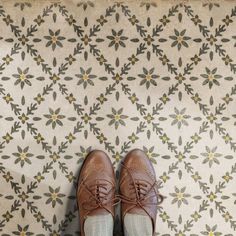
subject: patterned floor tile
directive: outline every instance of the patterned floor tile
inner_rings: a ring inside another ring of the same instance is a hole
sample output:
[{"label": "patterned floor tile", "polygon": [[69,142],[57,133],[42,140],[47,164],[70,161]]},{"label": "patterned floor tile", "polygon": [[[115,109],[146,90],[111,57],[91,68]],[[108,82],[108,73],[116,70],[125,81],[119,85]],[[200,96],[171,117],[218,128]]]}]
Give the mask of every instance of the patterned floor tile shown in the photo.
[{"label": "patterned floor tile", "polygon": [[[141,148],[153,163],[159,183],[161,193],[165,196],[165,200],[158,210],[156,235],[165,236],[234,236],[236,231],[235,154],[236,150],[235,135],[236,118],[235,99],[236,90],[235,79],[236,70],[235,57],[236,38],[235,31],[236,1],[171,0],[141,1],[63,1],[35,1],[1,0],[0,5],[0,141],[0,234],[4,236],[19,235],[55,236],[60,235],[70,236],[79,234],[78,211],[76,201],[76,182],[82,162],[88,153],[95,148],[106,151],[111,159],[118,179],[120,162],[131,148]],[[120,231],[120,221],[117,214],[114,235],[123,235]]]}]

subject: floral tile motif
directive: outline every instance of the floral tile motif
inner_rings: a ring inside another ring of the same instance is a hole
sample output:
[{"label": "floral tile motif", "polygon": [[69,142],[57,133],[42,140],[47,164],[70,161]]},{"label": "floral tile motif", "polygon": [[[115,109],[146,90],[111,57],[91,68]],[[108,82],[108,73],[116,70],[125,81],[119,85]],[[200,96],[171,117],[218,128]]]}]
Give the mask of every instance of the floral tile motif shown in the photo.
[{"label": "floral tile motif", "polygon": [[[80,167],[87,154],[94,149],[101,149],[107,152],[111,159],[118,179],[120,162],[131,148],[141,148],[153,163],[157,177],[160,181],[160,191],[165,195],[165,200],[158,210],[157,227],[156,235],[163,236],[236,236],[236,192],[235,188],[236,168],[236,116],[235,103],[236,87],[235,82],[236,66],[235,62],[236,48],[236,6],[234,1],[200,1],[163,0],[149,1],[87,1],[45,0],[35,1],[1,0],[0,8],[0,151],[0,234],[5,236],[16,235],[66,236],[79,235],[78,212],[76,202],[76,183]],[[117,211],[115,235],[121,235],[119,215]]]}]

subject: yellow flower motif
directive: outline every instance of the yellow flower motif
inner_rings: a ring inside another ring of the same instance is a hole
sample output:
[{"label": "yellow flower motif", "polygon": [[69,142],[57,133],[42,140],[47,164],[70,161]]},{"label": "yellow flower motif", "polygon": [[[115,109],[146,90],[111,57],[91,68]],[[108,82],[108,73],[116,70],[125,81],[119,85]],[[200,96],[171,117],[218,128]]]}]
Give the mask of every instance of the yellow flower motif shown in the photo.
[{"label": "yellow flower motif", "polygon": [[9,92],[7,95],[2,98],[7,102],[5,103],[9,104],[9,102],[13,101],[13,99],[10,95]]},{"label": "yellow flower motif", "polygon": [[138,21],[135,15],[133,15],[133,16],[129,18],[129,20],[133,26],[134,25],[137,23],[138,23]]},{"label": "yellow flower motif", "polygon": [[227,183],[234,178],[228,173],[230,172],[226,172],[226,174],[222,177]]},{"label": "yellow flower motif", "polygon": [[200,21],[202,20],[200,20],[198,15],[194,15],[196,16],[190,19],[194,22],[195,26],[196,25],[202,22]]},{"label": "yellow flower motif", "polygon": [[166,24],[170,22],[170,21],[166,15],[165,14],[161,20],[160,18],[160,22],[165,26]]},{"label": "yellow flower motif", "polygon": [[229,56],[230,55],[226,55],[226,56],[222,58],[225,63],[225,65],[227,65],[233,61]]},{"label": "yellow flower motif", "polygon": [[187,29],[185,29],[180,32],[178,30],[174,29],[174,31],[175,35],[172,35],[168,37],[173,40],[172,45],[171,43],[171,47],[173,47],[177,46],[179,52],[181,50],[182,46],[186,47],[187,48],[189,47],[188,43],[186,41],[191,39],[191,37],[187,36],[185,36],[186,30]]},{"label": "yellow flower motif", "polygon": [[166,94],[163,94],[163,95],[160,99],[165,105],[167,101],[171,101],[170,100]]},{"label": "yellow flower motif", "polygon": [[214,120],[218,120],[216,119],[218,118],[211,113],[208,117],[207,115],[207,118],[211,124],[212,122],[213,124]]},{"label": "yellow flower motif", "polygon": [[50,77],[50,78],[53,82],[54,84],[59,80],[61,79],[54,73],[53,76]]},{"label": "yellow flower motif", "polygon": [[180,189],[175,186],[175,193],[170,193],[170,196],[174,197],[173,198],[172,202],[170,203],[173,204],[177,203],[178,207],[179,208],[182,204],[183,203],[187,205],[188,203],[187,199],[185,199],[189,197],[192,195],[185,193],[186,187],[184,187],[180,188]]},{"label": "yellow flower motif", "polygon": [[196,182],[201,179],[200,174],[199,176],[198,172],[196,172],[192,175],[191,176],[194,180]]},{"label": "yellow flower motif", "polygon": [[83,84],[83,88],[86,89],[88,85],[93,86],[94,86],[94,82],[93,81],[97,76],[93,74],[91,74],[92,70],[92,67],[87,68],[89,69],[85,69],[81,67],[80,68],[80,74],[76,74],[75,76],[79,78],[78,83],[77,81],[77,85],[79,85]]},{"label": "yellow flower motif", "polygon": [[33,59],[36,61],[37,65],[40,65],[43,61],[44,63],[44,59],[42,59],[42,57],[39,55]]},{"label": "yellow flower motif", "polygon": [[149,159],[152,158],[152,153],[148,151],[147,150],[146,154]]},{"label": "yellow flower motif", "polygon": [[103,57],[105,56],[101,55],[100,56],[96,58],[99,62],[100,65],[102,65],[106,62],[108,61]]},{"label": "yellow flower motif", "polygon": [[119,153],[120,152],[116,152],[112,157],[114,158],[116,163],[118,163],[120,161],[121,157]]},{"label": "yellow flower motif", "polygon": [[39,133],[35,136],[34,137],[36,140],[38,144],[45,139],[40,135],[42,134]]},{"label": "yellow flower motif", "polygon": [[196,132],[192,137],[191,135],[191,139],[193,139],[194,143],[198,143],[198,142],[201,138]]},{"label": "yellow flower motif", "polygon": [[36,19],[33,21],[35,22],[40,26],[44,21],[40,15],[38,15]]},{"label": "yellow flower motif", "polygon": [[170,217],[168,216],[166,212],[162,212],[164,213],[160,214],[160,218],[164,221],[162,222],[166,222]]},{"label": "yellow flower motif", "polygon": [[216,229],[217,229],[217,225],[215,225],[212,227],[211,227],[208,225],[204,226],[206,227],[206,231],[201,232],[201,234],[211,236],[217,236],[224,235],[220,232],[217,232]]},{"label": "yellow flower motif", "polygon": [[70,181],[68,182],[72,182],[75,178],[73,174],[73,172],[71,172],[67,175],[66,174],[66,178]]},{"label": "yellow flower motif", "polygon": [[144,117],[144,118],[147,122],[149,125],[153,119],[154,121],[154,117],[149,113],[145,116]]},{"label": "yellow flower motif", "polygon": [[181,74],[181,73],[174,78],[181,84],[182,82],[183,81],[187,79]]},{"label": "yellow flower motif", "polygon": [[8,132],[6,135],[2,137],[6,142],[7,143],[9,143],[13,138]]},{"label": "yellow flower motif", "polygon": [[63,45],[61,41],[65,40],[65,37],[61,36],[60,35],[60,29],[58,29],[58,30],[54,32],[50,29],[49,30],[49,34],[48,36],[44,36],[45,39],[48,40],[47,45],[46,43],[46,47],[52,46],[52,50],[54,51],[55,50],[57,46],[61,48],[63,47]]},{"label": "yellow flower motif", "polygon": [[207,38],[207,41],[209,41],[210,45],[213,45],[217,40],[218,39],[211,34],[210,37]]},{"label": "yellow flower motif", "polygon": [[13,58],[11,58],[7,53],[6,57],[1,58],[3,59],[4,62],[5,60],[6,65],[9,65],[12,60],[13,62]]},{"label": "yellow flower motif", "polygon": [[115,79],[116,83],[118,83],[122,80],[124,79],[117,73],[116,74],[116,75],[112,77],[114,81]]},{"label": "yellow flower motif", "polygon": [[170,178],[166,173],[165,171],[161,177],[160,175],[160,180],[161,178],[163,182],[166,183],[168,179],[169,181]]},{"label": "yellow flower motif", "polygon": [[49,186],[49,193],[44,193],[45,196],[48,197],[47,202],[46,200],[46,204],[48,204],[52,203],[52,207],[54,208],[57,202],[58,203],[62,205],[63,203],[61,199],[59,198],[65,197],[65,194],[62,194],[58,191],[60,191],[60,187],[59,187],[55,189],[53,189],[53,188]]},{"label": "yellow flower motif", "polygon": [[74,24],[76,21],[72,15],[70,15],[70,16],[66,18],[66,19],[69,24],[70,25]]},{"label": "yellow flower motif", "polygon": [[101,94],[97,99],[102,105],[106,100],[107,102],[107,98],[103,95],[105,94]]},{"label": "yellow flower motif", "polygon": [[107,139],[102,132],[101,134],[97,136],[98,141],[99,139],[100,144],[104,143]]},{"label": "yellow flower motif", "polygon": [[224,139],[226,144],[232,140],[232,138],[228,135],[230,134],[227,134],[223,136],[223,140]]},{"label": "yellow flower motif", "polygon": [[210,169],[214,163],[219,165],[220,163],[218,159],[217,158],[222,156],[222,154],[218,153],[216,153],[217,147],[218,146],[216,146],[211,149],[207,146],[205,147],[206,151],[205,153],[201,153],[202,156],[205,157],[205,158],[202,163],[204,164],[208,162],[209,164]]},{"label": "yellow flower motif", "polygon": [[113,47],[115,47],[115,51],[117,51],[119,47],[126,47],[126,46],[124,41],[128,39],[128,37],[122,35],[123,33],[123,29],[122,29],[118,31],[113,30],[115,29],[110,30],[112,31],[112,35],[107,36],[106,38],[110,40],[110,42],[108,46],[109,47],[115,46]]},{"label": "yellow flower motif", "polygon": [[153,37],[149,34],[148,33],[147,37],[144,38],[144,42],[145,40],[147,44],[149,47],[154,40]]},{"label": "yellow flower motif", "polygon": [[17,157],[14,163],[17,164],[19,162],[20,162],[20,166],[23,167],[25,163],[31,164],[31,161],[29,157],[35,156],[33,154],[28,152],[29,148],[29,146],[26,147],[22,149],[21,147],[17,146],[17,148],[18,152],[12,153],[13,156]]},{"label": "yellow flower motif", "polygon": [[96,21],[99,22],[103,27],[104,23],[108,22],[107,21],[103,15],[101,15],[99,19]]},{"label": "yellow flower motif", "polygon": [[210,231],[208,235],[209,236],[215,236],[214,232]]},{"label": "yellow flower motif", "polygon": [[131,62],[132,66],[133,65],[138,61],[139,61],[137,57],[133,54],[132,55],[132,56],[127,59]]},{"label": "yellow flower motif", "polygon": [[70,104],[75,101],[76,101],[76,100],[73,95],[72,92],[70,95],[66,96],[66,98],[69,102]]},{"label": "yellow flower motif", "polygon": [[60,160],[60,156],[55,152],[52,152],[54,153],[50,155],[50,158],[54,161],[52,162],[56,162],[59,158]]},{"label": "yellow flower motif", "polygon": [[24,201],[30,197],[23,191],[22,193],[17,196],[23,201],[21,202],[26,202]]},{"label": "yellow flower motif", "polygon": [[22,115],[18,117],[21,121],[23,124],[29,119],[24,113]]},{"label": "yellow flower motif", "polygon": [[7,222],[14,216],[10,214],[8,210],[6,213],[2,215],[3,217],[6,221]]},{"label": "yellow flower motif", "polygon": [[146,85],[146,89],[149,89],[151,85],[156,86],[157,86],[157,82],[156,81],[160,76],[156,74],[154,74],[154,72],[155,68],[153,66],[151,69],[147,69],[143,67],[143,72],[142,74],[138,74],[138,75],[141,79],[141,81],[139,85],[142,86],[142,85]]},{"label": "yellow flower motif", "polygon": [[39,222],[44,218],[40,212],[39,212],[35,214],[34,215],[35,219],[36,217],[37,222]]},{"label": "yellow flower motif", "polygon": [[90,145],[88,148],[86,148],[82,146],[80,146],[80,152],[76,153],[76,154],[79,158],[80,159],[76,162],[79,163],[83,162],[84,158],[86,158],[87,155],[89,155],[87,154],[91,152],[92,148]]},{"label": "yellow flower motif", "polygon": [[195,95],[191,97],[193,100],[195,104],[196,104],[202,100],[199,96],[197,92]]},{"label": "yellow flower motif", "polygon": [[227,94],[226,95],[226,96],[221,99],[223,100],[227,103],[225,104],[228,104],[232,101],[234,100],[229,96],[231,95]]},{"label": "yellow flower motif", "polygon": [[160,136],[160,138],[162,141],[162,143],[166,143],[167,142],[170,140],[165,133],[164,135]]},{"label": "yellow flower motif", "polygon": [[208,195],[207,196],[212,203],[217,197],[216,194],[215,194],[212,192]]},{"label": "yellow flower motif", "polygon": [[220,85],[220,84],[218,80],[218,79],[222,78],[222,75],[216,74],[217,70],[217,68],[215,68],[211,70],[207,67],[205,68],[206,74],[201,74],[201,78],[202,77],[206,79],[202,82],[202,85],[206,85],[207,83],[209,85],[209,89],[211,89],[213,85],[221,86]]},{"label": "yellow flower motif", "polygon": [[38,94],[37,97],[34,98],[34,99],[38,104],[42,104],[40,103],[45,100],[41,95],[42,94]]},{"label": "yellow flower motif", "polygon": [[32,85],[31,80],[34,76],[28,73],[29,71],[29,67],[25,68],[27,69],[22,70],[22,69],[18,67],[17,70],[18,74],[13,74],[12,76],[17,79],[16,80],[14,84],[14,85],[18,85],[19,84],[21,88],[22,89],[23,89],[25,85],[31,86]]},{"label": "yellow flower motif", "polygon": [[11,24],[12,22],[13,24],[13,21],[10,16],[11,15],[7,15],[7,16],[3,18],[3,20],[6,24],[7,25]]},{"label": "yellow flower motif", "polygon": [[24,35],[23,35],[19,38],[18,39],[22,44],[23,45],[24,45],[30,40]]},{"label": "yellow flower motif", "polygon": [[166,55],[164,55],[159,59],[162,61],[162,65],[166,65],[169,61],[169,60]]},{"label": "yellow flower motif", "polygon": [[136,94],[133,93],[130,97],[129,95],[129,99],[131,100],[132,104],[133,104],[138,101],[138,99],[136,95]]},{"label": "yellow flower motif", "polygon": [[149,159],[156,164],[156,162],[155,158],[159,156],[159,154],[155,153],[154,150],[155,146],[153,146],[149,148],[148,148],[144,146],[143,145],[143,150]]},{"label": "yellow flower motif", "polygon": [[51,124],[53,129],[55,129],[56,125],[63,126],[63,124],[61,120],[62,118],[63,120],[66,116],[60,114],[60,112],[61,108],[56,108],[58,109],[54,110],[50,108],[49,109],[49,113],[51,114],[44,114],[44,118],[45,117],[48,119],[46,123],[46,127],[47,126]]},{"label": "yellow flower motif", "polygon": [[39,182],[41,182],[41,180],[45,179],[44,175],[43,177],[39,171],[38,173],[35,177],[34,175],[34,179],[35,179]]},{"label": "yellow flower motif", "polygon": [[214,159],[214,153],[210,152],[208,156],[209,159],[212,160]]},{"label": "yellow flower motif", "polygon": [[193,64],[197,65],[198,63],[199,62],[202,60],[197,56],[199,55],[195,55],[195,56],[190,59],[195,63]]},{"label": "yellow flower motif", "polygon": [[112,109],[112,114],[108,114],[107,116],[110,120],[108,124],[110,126],[114,125],[116,130],[117,129],[119,128],[117,127],[121,126],[119,125],[126,126],[126,124],[124,120],[128,118],[128,116],[122,114],[123,112],[123,108],[121,108],[117,110],[115,110],[112,106],[111,111]]},{"label": "yellow flower motif", "polygon": [[180,162],[186,157],[180,152],[176,155],[175,156],[178,160]]},{"label": "yellow flower motif", "polygon": [[86,124],[92,119],[86,112],[85,115],[81,117],[82,119],[85,123]]},{"label": "yellow flower motif", "polygon": [[65,137],[69,142],[69,143],[73,143],[71,142],[76,139],[75,136],[72,135],[72,133],[69,133],[69,135]]},{"label": "yellow flower motif", "polygon": [[226,222],[227,222],[232,219],[232,216],[228,213],[230,212],[227,212],[223,214],[223,216]]},{"label": "yellow flower motif", "polygon": [[132,143],[136,143],[134,142],[139,139],[138,138],[133,132],[132,135],[128,136],[128,139],[131,140]]},{"label": "yellow flower motif", "polygon": [[7,182],[8,182],[13,179],[13,178],[10,173],[9,170],[7,173],[3,175],[3,177],[6,181]]},{"label": "yellow flower motif", "polygon": [[66,59],[67,62],[68,60],[69,65],[72,65],[73,62],[77,60],[70,54]]},{"label": "yellow flower motif", "polygon": [[174,108],[174,112],[175,112],[174,114],[170,114],[169,117],[171,117],[173,120],[171,124],[172,125],[173,125],[177,124],[178,128],[179,129],[180,129],[182,125],[188,126],[188,122],[185,120],[188,119],[192,116],[188,115],[185,115],[186,108],[184,108],[180,110],[178,110],[175,106]]},{"label": "yellow flower motif", "polygon": [[200,217],[201,219],[201,215],[196,211],[195,210],[194,214],[191,215],[191,216],[194,220],[196,223]]},{"label": "yellow flower motif", "polygon": [[89,45],[88,44],[91,40],[86,33],[85,35],[82,39],[82,41],[83,41],[85,45]]}]

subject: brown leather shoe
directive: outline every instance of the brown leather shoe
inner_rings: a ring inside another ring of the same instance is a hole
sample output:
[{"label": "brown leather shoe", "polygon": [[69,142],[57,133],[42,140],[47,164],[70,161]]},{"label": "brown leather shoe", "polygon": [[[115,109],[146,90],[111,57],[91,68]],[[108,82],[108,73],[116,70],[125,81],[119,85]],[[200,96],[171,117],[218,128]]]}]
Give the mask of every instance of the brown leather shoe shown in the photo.
[{"label": "brown leather shoe", "polygon": [[77,203],[79,210],[81,236],[84,236],[84,223],[87,216],[102,215],[110,213],[112,214],[114,220],[114,211],[115,213],[114,205],[118,203],[115,194],[115,176],[113,167],[111,162],[108,156],[102,151],[94,150],[88,154],[81,168],[79,177],[78,181],[77,198]]},{"label": "brown leather shoe", "polygon": [[123,224],[124,226],[124,218],[126,213],[146,215],[150,217],[152,222],[153,228],[153,235],[155,232],[155,226],[157,211],[157,205],[163,202],[163,197],[158,191],[158,184],[156,180],[155,173],[154,169],[150,160],[142,150],[136,149],[128,153],[121,165],[120,183],[119,184],[120,188],[121,210],[121,215]]}]

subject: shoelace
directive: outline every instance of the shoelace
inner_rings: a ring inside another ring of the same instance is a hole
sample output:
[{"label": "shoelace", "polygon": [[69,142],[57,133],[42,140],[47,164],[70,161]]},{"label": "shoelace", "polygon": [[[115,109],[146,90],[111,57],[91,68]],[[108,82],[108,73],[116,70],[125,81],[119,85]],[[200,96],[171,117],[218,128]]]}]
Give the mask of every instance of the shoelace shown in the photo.
[{"label": "shoelace", "polygon": [[112,203],[112,206],[117,205],[120,201],[120,200],[116,195],[115,197],[111,199],[107,199],[107,197],[115,188],[115,186],[113,186],[108,192],[108,186],[109,184],[113,185],[113,184],[106,180],[97,180],[97,182],[93,184],[89,185],[88,186],[84,180],[82,180],[81,185],[82,183],[90,195],[89,200],[85,201],[82,206],[85,209],[83,210],[91,211],[95,210],[99,208],[103,208],[109,212],[111,212],[110,211],[107,206],[108,205]]},{"label": "shoelace", "polygon": [[[145,209],[144,205],[158,205],[162,203],[164,199],[163,195],[162,195],[158,192],[155,189],[156,186],[158,186],[158,182],[156,180],[151,184],[147,184],[145,181],[141,180],[134,180],[133,176],[128,167],[126,167],[122,162],[121,164],[127,171],[132,181],[131,186],[131,191],[133,188],[136,197],[135,199],[131,199],[128,197],[120,194],[119,196],[120,200],[126,203],[133,205],[130,210],[135,207],[138,206],[141,208],[151,217],[147,210]],[[149,202],[147,201],[150,197],[151,198],[155,196],[157,200],[156,202]],[[155,195],[149,195],[152,190],[154,190]],[[148,185],[150,186],[148,189]]]}]

